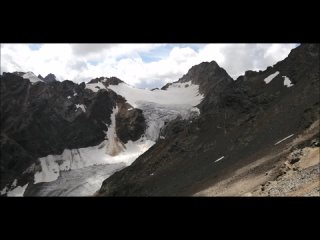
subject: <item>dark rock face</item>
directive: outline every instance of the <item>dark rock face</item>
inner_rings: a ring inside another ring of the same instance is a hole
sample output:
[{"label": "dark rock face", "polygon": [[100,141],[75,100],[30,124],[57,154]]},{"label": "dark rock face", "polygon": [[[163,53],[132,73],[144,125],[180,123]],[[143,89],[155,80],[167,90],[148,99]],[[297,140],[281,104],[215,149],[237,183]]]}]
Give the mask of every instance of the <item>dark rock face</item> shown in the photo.
[{"label": "dark rock face", "polygon": [[47,83],[48,83],[52,82],[57,81],[56,78],[57,77],[53,74],[51,73],[49,74],[44,78],[42,80]]},{"label": "dark rock face", "polygon": [[[65,148],[72,149],[97,145],[104,140],[105,134],[111,121],[110,117],[117,104],[123,104],[125,100],[112,91],[105,90],[101,90],[96,93],[88,89],[85,89],[85,84],[78,85],[71,81],[65,81],[61,82],[53,80],[55,78],[53,74],[46,77],[49,81],[35,84],[31,84],[28,79],[24,79],[16,74],[6,73],[0,76],[1,92],[1,136],[0,140],[1,154],[1,161],[0,165],[1,171],[1,189],[9,182],[22,175],[22,172],[39,158],[51,154],[61,154]],[[134,140],[138,139],[144,131],[145,125],[144,119],[140,110],[136,109],[127,113],[126,107],[117,117],[118,125],[117,129],[123,141]]]},{"label": "dark rock face", "polygon": [[167,83],[166,85],[161,88],[161,90],[167,90],[170,85],[172,85],[172,83]]},{"label": "dark rock face", "polygon": [[[190,82],[194,84],[199,85],[199,92],[205,96],[205,99],[200,103],[199,107],[202,113],[209,108],[210,104],[217,104],[217,102],[221,97],[221,93],[223,93],[225,89],[232,85],[233,80],[224,69],[219,67],[215,61],[209,62],[204,62],[200,64],[194,66],[181,78],[176,83],[183,82]],[[173,83],[169,83],[160,89],[165,90]]]},{"label": "dark rock face", "polygon": [[133,109],[130,105],[126,103],[121,105],[117,115],[116,118],[116,131],[117,135],[122,142],[126,143],[130,140],[134,141],[138,140],[145,131],[146,127],[146,124],[145,119],[143,115],[142,110],[138,109]]},{"label": "dark rock face", "polygon": [[199,85],[199,91],[206,96],[209,92],[213,94],[222,92],[224,87],[234,81],[223,68],[219,67],[215,61],[209,62],[204,62],[198,65],[193,66],[182,78],[177,81],[180,82],[186,82],[190,81],[194,84]]},{"label": "dark rock face", "polygon": [[[261,72],[248,71],[235,81],[229,81],[225,74],[213,63],[205,63],[199,70],[195,68],[190,70],[188,74],[184,76],[182,81],[195,81],[200,85],[200,89],[206,96],[200,105],[201,115],[190,123],[186,121],[176,120],[168,124],[164,131],[166,136],[165,140],[160,140],[141,156],[130,166],[116,173],[106,180],[97,194],[103,196],[156,196],[191,195],[216,183],[241,167],[246,165],[255,160],[260,153],[274,151],[279,145],[275,146],[276,142],[292,134],[298,135],[314,122],[320,119],[319,64],[319,44],[306,44],[293,49],[287,58]],[[266,84],[264,79],[279,70],[279,73],[270,83]],[[203,77],[197,77],[196,73],[203,71],[213,72],[204,75],[212,76],[211,78]],[[284,84],[284,76],[288,77],[294,86],[287,88]],[[221,87],[216,88],[208,86],[213,83],[222,84]],[[218,163],[214,162],[224,155],[224,159]],[[210,64],[213,69],[218,69],[217,74],[210,68]]]},{"label": "dark rock face", "polygon": [[99,77],[101,78],[96,78],[91,80],[91,81],[88,82],[91,83],[95,83],[102,82],[107,88],[110,85],[118,85],[119,83],[123,83],[123,81],[115,77],[106,78],[104,77]]},{"label": "dark rock face", "polygon": [[115,77],[109,77],[111,78],[107,78],[107,79],[104,84],[105,84],[106,88],[107,87],[110,85],[117,85],[121,83],[123,83],[123,81]]}]

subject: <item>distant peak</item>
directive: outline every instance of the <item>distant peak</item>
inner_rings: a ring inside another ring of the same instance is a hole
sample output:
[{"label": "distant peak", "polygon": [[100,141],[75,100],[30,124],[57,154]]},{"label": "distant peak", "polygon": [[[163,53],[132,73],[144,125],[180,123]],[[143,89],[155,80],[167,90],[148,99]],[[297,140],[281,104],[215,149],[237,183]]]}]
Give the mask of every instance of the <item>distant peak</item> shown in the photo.
[{"label": "distant peak", "polygon": [[54,74],[50,73],[42,80],[47,83],[57,81],[56,78],[56,76]]},{"label": "distant peak", "polygon": [[44,80],[44,79],[40,73],[38,76],[39,79]]},{"label": "distant peak", "polygon": [[116,77],[109,77],[111,78],[103,77],[98,77],[100,78],[96,78],[89,81],[88,84],[96,83],[100,82],[105,83],[103,84],[107,86],[112,85],[117,85],[121,83],[123,83],[125,82]]}]

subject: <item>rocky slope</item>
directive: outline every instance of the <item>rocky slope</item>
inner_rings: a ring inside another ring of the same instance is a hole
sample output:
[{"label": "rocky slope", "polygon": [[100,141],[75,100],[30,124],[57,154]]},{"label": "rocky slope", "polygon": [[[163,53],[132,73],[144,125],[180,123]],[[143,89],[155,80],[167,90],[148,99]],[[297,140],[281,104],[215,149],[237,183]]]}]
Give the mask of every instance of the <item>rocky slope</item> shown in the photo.
[{"label": "rocky slope", "polygon": [[[200,84],[200,90],[205,96],[199,106],[201,114],[198,118],[191,121],[185,120],[173,120],[163,128],[161,133],[166,138],[160,140],[134,162],[131,166],[116,173],[104,181],[102,186],[96,195],[103,196],[186,196],[197,194],[218,185],[222,182],[232,178],[238,170],[256,163],[261,166],[253,169],[252,174],[268,172],[275,162],[281,162],[280,154],[286,151],[286,143],[291,140],[296,141],[298,137],[319,120],[319,44],[303,44],[291,51],[287,58],[271,67],[259,72],[249,71],[234,81],[220,68],[214,63],[201,64],[192,68],[187,75],[178,81],[184,82],[191,79],[195,83]],[[268,157],[272,153],[280,153],[273,159],[273,163],[268,162]],[[318,138],[316,130],[309,138]],[[239,195],[241,191],[233,194]],[[219,196],[219,191],[214,193]]]}]

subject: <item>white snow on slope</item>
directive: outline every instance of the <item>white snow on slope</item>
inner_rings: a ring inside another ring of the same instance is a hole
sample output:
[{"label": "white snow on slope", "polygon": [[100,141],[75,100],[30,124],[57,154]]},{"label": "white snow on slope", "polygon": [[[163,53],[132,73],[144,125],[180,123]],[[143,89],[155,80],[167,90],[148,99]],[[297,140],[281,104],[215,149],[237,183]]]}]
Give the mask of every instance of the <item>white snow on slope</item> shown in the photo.
[{"label": "white snow on slope", "polygon": [[70,97],[72,96],[67,96],[68,99],[72,98]]},{"label": "white snow on slope", "polygon": [[265,83],[267,84],[271,82],[280,72],[278,71],[270,75],[266,78],[264,80]]},{"label": "white snow on slope", "polygon": [[294,136],[294,134],[292,134],[279,141],[274,144],[275,145],[276,145],[288,139],[288,138],[292,138],[290,137]]},{"label": "white snow on slope", "polygon": [[131,105],[135,107],[139,107],[139,102],[150,102],[159,104],[163,104],[174,105],[181,104],[193,106],[199,104],[203,97],[198,90],[198,85],[194,85],[190,82],[180,83],[175,83],[169,86],[167,90],[158,90],[150,91],[152,90],[141,89],[135,88],[124,83],[121,83],[117,85],[109,85],[108,89],[109,88],[114,91],[118,94],[126,98],[126,99]]},{"label": "white snow on slope", "polygon": [[114,173],[127,166],[123,163],[117,164],[97,165],[79,169],[75,169],[71,171],[61,171],[59,178],[55,181],[37,184],[36,186],[31,186],[37,189],[35,192],[35,196],[88,196],[92,195],[99,190],[101,186],[103,181],[109,177]]},{"label": "white snow on slope", "polygon": [[214,161],[217,162],[223,159],[225,157],[223,156],[218,159]]},{"label": "white snow on slope", "polygon": [[155,142],[148,140],[144,137],[134,142],[129,140],[125,145],[119,142],[115,134],[115,116],[117,112],[117,107],[113,112],[111,118],[112,122],[110,125],[106,134],[106,140],[96,146],[77,149],[65,149],[61,155],[50,155],[39,159],[42,168],[41,172],[36,172],[34,176],[34,183],[49,182],[58,179],[61,171],[66,171],[74,169],[78,169],[94,165],[98,165],[122,163],[129,165],[140,155],[150,148]]},{"label": "white snow on slope", "polygon": [[7,186],[6,186],[0,191],[0,195],[4,195],[8,190]]},{"label": "white snow on slope", "polygon": [[128,102],[131,105],[142,110],[147,123],[146,138],[152,141],[156,141],[158,139],[161,128],[164,127],[165,123],[174,120],[179,116],[183,119],[187,119],[192,116],[201,114],[198,108],[194,107],[200,103],[204,96],[199,93],[199,85],[193,85],[191,81],[183,83],[174,83],[169,86],[167,90],[156,90],[152,91],[144,89],[140,89],[132,87],[124,83],[121,83],[117,85],[110,85],[109,88],[125,98]]},{"label": "white snow on slope", "polygon": [[42,80],[38,78],[35,74],[31,72],[26,72],[28,73],[25,73],[22,77],[26,79],[29,79],[31,83],[42,82],[43,82]]},{"label": "white snow on slope", "polygon": [[86,88],[92,90],[93,92],[97,92],[101,89],[106,89],[106,88],[103,84],[102,82],[97,82],[99,83],[90,83],[86,84]]},{"label": "white snow on slope", "polygon": [[7,196],[23,196],[24,193],[28,185],[28,182],[26,185],[22,186],[18,186],[12,190],[10,191],[8,191]]},{"label": "white snow on slope", "polygon": [[284,86],[289,87],[287,88],[294,86],[294,83],[293,85],[291,81],[288,77],[284,76],[283,75],[284,79]]},{"label": "white snow on slope", "polygon": [[17,179],[15,179],[12,184],[12,187],[16,187],[17,183]]},{"label": "white snow on slope", "polygon": [[80,109],[84,112],[86,112],[86,106],[82,104],[76,104],[76,108],[79,109],[77,108],[82,108]]}]

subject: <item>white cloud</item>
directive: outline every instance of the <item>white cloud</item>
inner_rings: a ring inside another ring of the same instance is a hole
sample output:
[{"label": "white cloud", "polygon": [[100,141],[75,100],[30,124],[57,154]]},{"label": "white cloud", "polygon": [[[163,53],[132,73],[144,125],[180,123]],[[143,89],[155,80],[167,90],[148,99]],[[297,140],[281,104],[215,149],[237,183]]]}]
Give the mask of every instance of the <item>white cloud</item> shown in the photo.
[{"label": "white cloud", "polygon": [[[290,51],[297,44],[205,44],[196,50],[191,45],[157,44],[44,44],[37,50],[31,50],[27,44],[3,44],[1,47],[1,72],[26,71],[32,71],[36,74],[41,74],[43,77],[49,73],[54,73],[60,81],[67,79],[77,82],[87,81],[95,77],[106,76],[106,77],[115,76],[123,80],[132,85],[139,86],[145,85],[148,86],[153,85],[157,87],[165,82],[169,82],[176,81],[194,65],[206,61],[210,61],[214,60],[230,74],[235,79],[247,70],[262,70],[269,66],[286,57]],[[143,62],[143,55],[154,54],[153,50],[157,49],[157,54],[161,53],[161,49],[165,47],[171,49],[168,54],[161,54],[160,60],[148,62]]]}]

